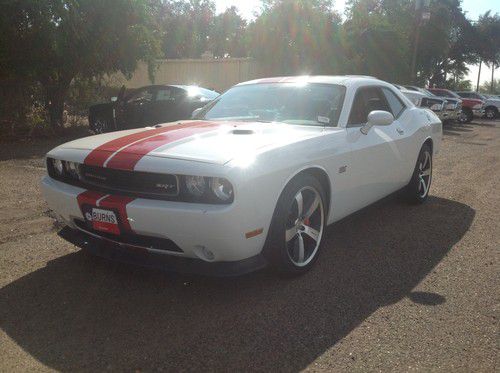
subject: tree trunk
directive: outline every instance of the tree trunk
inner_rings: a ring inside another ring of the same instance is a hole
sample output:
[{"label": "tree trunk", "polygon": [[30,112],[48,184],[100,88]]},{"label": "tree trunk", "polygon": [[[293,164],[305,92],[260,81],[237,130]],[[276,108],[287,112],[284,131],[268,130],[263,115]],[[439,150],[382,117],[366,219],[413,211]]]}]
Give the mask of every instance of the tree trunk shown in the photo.
[{"label": "tree trunk", "polygon": [[478,75],[477,81],[476,92],[479,92],[480,78],[481,74],[482,60],[480,59]]},{"label": "tree trunk", "polygon": [[51,127],[55,130],[62,128],[63,124],[63,119],[64,105],[68,92],[71,80],[66,79],[66,80],[51,81],[50,83],[46,83],[42,82],[44,86],[45,90],[45,107],[48,112],[49,116],[49,120]]},{"label": "tree trunk", "polygon": [[493,61],[491,65],[492,67],[491,82],[490,89],[490,93],[493,94],[494,94],[494,78],[495,64]]}]

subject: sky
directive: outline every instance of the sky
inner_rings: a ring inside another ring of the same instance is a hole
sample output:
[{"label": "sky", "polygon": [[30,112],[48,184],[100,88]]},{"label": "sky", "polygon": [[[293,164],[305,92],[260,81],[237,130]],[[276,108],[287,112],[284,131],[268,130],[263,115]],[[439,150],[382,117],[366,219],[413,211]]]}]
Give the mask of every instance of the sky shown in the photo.
[{"label": "sky", "polygon": [[[468,18],[472,20],[477,20],[479,16],[489,10],[492,10],[493,13],[500,13],[500,0],[462,0],[462,7],[467,13]],[[218,13],[222,12],[227,8],[234,5],[240,10],[240,14],[245,18],[249,20],[253,19],[255,13],[259,11],[260,0],[215,0]],[[474,88],[477,80],[478,66],[470,66],[470,71],[467,78],[472,81]],[[490,80],[491,75],[491,69],[489,69],[484,65],[481,72],[481,82]],[[345,4],[345,0],[335,0],[335,9],[341,13],[344,13]],[[500,77],[500,69],[495,69],[495,76]],[[436,2],[440,0],[432,0]]]}]

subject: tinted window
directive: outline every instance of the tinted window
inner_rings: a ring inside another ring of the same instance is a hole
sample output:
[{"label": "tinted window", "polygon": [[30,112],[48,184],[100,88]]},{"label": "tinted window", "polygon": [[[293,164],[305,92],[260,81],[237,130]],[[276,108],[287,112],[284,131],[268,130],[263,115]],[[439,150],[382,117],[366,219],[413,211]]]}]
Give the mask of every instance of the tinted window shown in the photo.
[{"label": "tinted window", "polygon": [[367,87],[358,89],[352,106],[348,124],[354,125],[357,124],[363,124],[367,122],[367,118],[369,113],[374,110],[391,111],[383,94],[380,88],[376,87]]},{"label": "tinted window", "polygon": [[468,93],[463,92],[459,92],[458,95],[462,97],[466,98],[470,97],[470,94]]},{"label": "tinted window", "polygon": [[382,92],[383,91],[389,105],[391,109],[391,111],[394,117],[397,118],[405,108],[404,104],[401,101],[390,89],[386,88],[382,88]]},{"label": "tinted window", "polygon": [[153,97],[153,90],[150,88],[145,88],[147,89],[142,89],[134,93],[128,98],[127,103],[132,104],[138,104],[152,101]]},{"label": "tinted window", "polygon": [[171,89],[167,88],[160,88],[157,92],[156,101],[168,101],[173,100],[172,93]]}]

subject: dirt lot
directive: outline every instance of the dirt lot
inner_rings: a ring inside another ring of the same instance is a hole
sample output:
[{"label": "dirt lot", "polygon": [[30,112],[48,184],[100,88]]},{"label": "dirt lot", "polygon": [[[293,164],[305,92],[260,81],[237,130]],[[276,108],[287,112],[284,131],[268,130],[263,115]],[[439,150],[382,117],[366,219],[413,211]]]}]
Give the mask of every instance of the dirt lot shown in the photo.
[{"label": "dirt lot", "polygon": [[202,371],[269,370],[284,371],[310,370],[401,371],[499,371],[499,319],[500,121],[452,127],[446,129],[442,152],[435,161],[434,179],[429,202],[422,206],[408,206],[397,198],[389,198],[328,228],[324,250],[316,268],[302,277],[290,280],[265,272],[234,279],[217,279],[167,274],[94,258],[61,238],[41,197],[38,182],[44,171],[41,157],[54,143],[0,145],[0,371],[53,370]]}]

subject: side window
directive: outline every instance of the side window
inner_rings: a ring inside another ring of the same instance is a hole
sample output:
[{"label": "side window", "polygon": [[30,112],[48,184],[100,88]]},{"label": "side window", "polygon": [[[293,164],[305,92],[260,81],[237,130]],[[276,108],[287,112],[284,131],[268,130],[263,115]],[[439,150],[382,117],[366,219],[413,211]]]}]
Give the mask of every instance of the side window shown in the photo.
[{"label": "side window", "polygon": [[391,111],[383,94],[379,87],[364,87],[357,90],[348,121],[348,125],[358,125],[366,123],[369,112],[376,110]]},{"label": "side window", "polygon": [[382,90],[386,98],[389,105],[394,118],[398,118],[400,114],[404,111],[405,107],[405,106],[397,96],[389,89],[384,87]]},{"label": "side window", "polygon": [[156,100],[157,101],[168,101],[173,100],[172,93],[171,89],[167,88],[161,88],[157,91]]},{"label": "side window", "polygon": [[152,89],[148,88],[137,91],[128,98],[127,103],[130,104],[140,104],[148,102],[151,102],[153,98],[153,93]]}]

